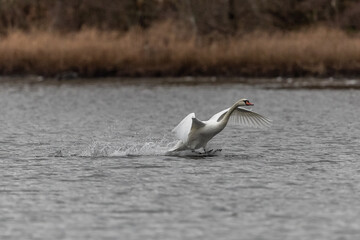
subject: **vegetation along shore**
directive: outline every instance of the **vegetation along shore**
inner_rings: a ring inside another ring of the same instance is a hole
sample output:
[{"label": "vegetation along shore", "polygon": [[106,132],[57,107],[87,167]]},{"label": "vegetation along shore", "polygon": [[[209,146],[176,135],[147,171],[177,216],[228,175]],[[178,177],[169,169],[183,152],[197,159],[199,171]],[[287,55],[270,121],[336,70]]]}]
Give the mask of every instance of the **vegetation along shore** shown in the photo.
[{"label": "vegetation along shore", "polygon": [[[62,76],[99,77],[106,76],[128,76],[132,77],[159,76],[241,76],[250,77],[305,76],[356,76],[360,74],[360,37],[356,23],[353,19],[360,7],[355,1],[298,1],[279,1],[284,5],[280,6],[278,1],[269,1],[261,6],[260,1],[234,1],[228,0],[210,1],[178,1],[174,0],[124,1],[109,1],[108,5],[93,1],[51,1],[47,0],[25,1],[10,1],[0,0],[0,75],[12,75],[33,74],[47,77]],[[206,13],[200,11],[204,7],[208,9]]]}]

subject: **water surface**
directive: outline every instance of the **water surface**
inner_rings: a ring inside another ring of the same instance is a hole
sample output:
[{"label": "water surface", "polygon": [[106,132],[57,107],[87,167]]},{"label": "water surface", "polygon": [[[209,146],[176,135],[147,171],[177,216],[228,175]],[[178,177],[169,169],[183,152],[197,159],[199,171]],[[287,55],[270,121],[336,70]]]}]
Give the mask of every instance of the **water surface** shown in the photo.
[{"label": "water surface", "polygon": [[[360,235],[360,139],[359,106],[360,92],[355,90],[272,90],[242,85],[230,85],[172,86],[124,85],[117,83],[85,84],[2,84],[0,90],[0,165],[0,239],[244,239],[358,239]],[[269,129],[248,129],[240,127],[228,127],[210,143],[210,147],[223,149],[222,153],[206,157],[186,154],[170,157],[164,152],[177,141],[169,132],[188,113],[195,112],[198,118],[205,120],[244,97],[255,103],[253,110],[272,119],[274,125]]]}]

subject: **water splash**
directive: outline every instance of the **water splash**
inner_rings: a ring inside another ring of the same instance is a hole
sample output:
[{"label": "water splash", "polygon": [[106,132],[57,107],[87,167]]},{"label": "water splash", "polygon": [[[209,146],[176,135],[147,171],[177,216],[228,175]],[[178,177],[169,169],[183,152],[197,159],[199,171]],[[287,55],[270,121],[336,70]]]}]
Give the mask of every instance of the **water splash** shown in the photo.
[{"label": "water splash", "polygon": [[81,152],[79,156],[88,157],[113,157],[136,156],[144,156],[149,155],[153,156],[160,155],[165,155],[167,152],[177,141],[171,140],[166,137],[161,138],[163,139],[157,139],[145,138],[144,140],[132,141],[127,143],[117,142],[94,141],[88,145],[86,149]]},{"label": "water splash", "polygon": [[192,151],[190,150],[178,152],[169,152],[167,151],[176,144],[178,140],[170,140],[164,137],[163,139],[155,140],[147,140],[128,143],[114,143],[103,141],[94,141],[87,146],[78,156],[85,157],[116,157],[139,156],[168,156],[191,157],[205,157],[221,155],[221,149],[215,149],[212,151],[205,153]]}]

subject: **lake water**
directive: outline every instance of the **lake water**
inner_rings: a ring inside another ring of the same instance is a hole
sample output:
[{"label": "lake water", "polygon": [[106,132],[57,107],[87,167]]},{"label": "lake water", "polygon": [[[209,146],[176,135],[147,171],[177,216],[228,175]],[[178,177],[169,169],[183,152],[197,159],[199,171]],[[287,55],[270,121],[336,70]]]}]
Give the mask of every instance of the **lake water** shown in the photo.
[{"label": "lake water", "polygon": [[[18,84],[4,83],[0,85],[0,239],[215,239],[360,239],[360,90],[292,90],[268,89],[237,84],[223,85],[173,86],[125,85],[118,83],[98,83],[87,84]],[[209,156],[200,156],[185,153],[168,157],[164,152],[176,142],[170,130],[190,112],[195,112],[198,118],[205,120],[244,97],[255,103],[253,110],[272,119],[274,123],[270,129],[249,129],[229,126],[209,143],[210,147],[223,149],[221,153]]]}]

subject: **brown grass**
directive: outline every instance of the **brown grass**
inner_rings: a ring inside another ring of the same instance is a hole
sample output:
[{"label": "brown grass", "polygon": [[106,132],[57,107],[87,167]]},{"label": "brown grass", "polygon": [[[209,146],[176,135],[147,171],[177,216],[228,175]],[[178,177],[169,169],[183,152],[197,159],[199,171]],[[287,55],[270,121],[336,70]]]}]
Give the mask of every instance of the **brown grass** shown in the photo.
[{"label": "brown grass", "polygon": [[241,36],[218,39],[200,38],[188,31],[174,27],[168,23],[158,25],[147,30],[133,29],[126,33],[110,32],[103,32],[95,30],[83,30],[79,32],[64,35],[46,31],[33,31],[29,33],[18,31],[10,32],[7,36],[0,39],[0,74],[36,74],[50,76],[71,71],[87,77],[98,76],[173,76],[196,75],[255,76],[276,76],[283,75],[300,76],[305,74],[319,76],[339,74],[360,74],[360,37],[350,36],[339,30],[320,28],[288,33],[270,33],[257,32]]}]

